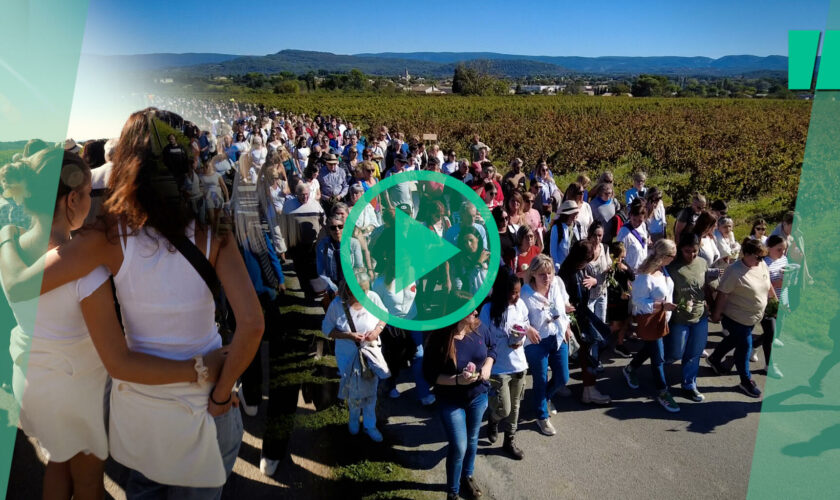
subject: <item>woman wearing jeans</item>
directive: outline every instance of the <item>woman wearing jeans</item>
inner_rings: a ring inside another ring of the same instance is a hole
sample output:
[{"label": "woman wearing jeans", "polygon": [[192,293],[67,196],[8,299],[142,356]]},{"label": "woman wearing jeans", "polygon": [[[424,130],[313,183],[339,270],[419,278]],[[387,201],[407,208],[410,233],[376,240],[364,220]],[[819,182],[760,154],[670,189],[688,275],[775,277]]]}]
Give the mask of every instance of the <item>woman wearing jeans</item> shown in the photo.
[{"label": "woman wearing jeans", "polygon": [[450,327],[432,333],[428,339],[424,367],[424,374],[428,382],[434,385],[438,403],[438,412],[449,443],[446,465],[448,499],[457,499],[462,485],[472,498],[480,497],[482,493],[473,477],[479,430],[484,413],[488,405],[489,380],[496,355],[494,338],[477,332],[480,324],[476,311]]},{"label": "woman wearing jeans", "polygon": [[521,460],[524,455],[514,442],[514,435],[517,429],[520,401],[525,389],[525,377],[528,366],[523,346],[526,333],[536,333],[529,323],[528,310],[520,295],[521,285],[518,278],[509,269],[501,268],[497,277],[489,303],[482,307],[479,317],[481,324],[479,331],[485,335],[492,337],[496,343],[497,357],[492,369],[490,383],[496,394],[490,398],[489,405],[491,409],[487,429],[487,437],[491,444],[497,442],[499,423],[504,425],[504,450],[515,459]]},{"label": "woman wearing jeans", "polygon": [[[558,389],[565,386],[569,379],[568,356],[568,344],[570,319],[567,314],[568,295],[562,281],[554,275],[554,263],[550,257],[540,254],[532,260],[527,277],[527,283],[521,293],[528,310],[529,323],[537,330],[528,332],[525,341],[525,354],[533,380],[533,391],[539,429],[542,434],[552,436],[557,433],[549,419],[549,405],[551,398]],[[553,377],[548,381],[548,369],[550,365]]]},{"label": "woman wearing jeans", "polygon": [[741,381],[739,388],[750,397],[757,398],[761,396],[761,392],[751,378],[749,366],[752,349],[752,332],[756,324],[760,322],[764,315],[768,297],[775,297],[768,268],[763,259],[767,254],[767,248],[756,240],[747,238],[742,242],[742,258],[727,268],[720,281],[714,311],[711,317],[712,322],[720,322],[729,333],[707,359],[708,364],[717,375],[725,372],[721,364],[722,357],[735,348],[735,362]]},{"label": "woman wearing jeans", "polygon": [[671,240],[663,239],[655,244],[654,251],[640,266],[631,293],[632,306],[634,315],[648,316],[665,313],[665,318],[660,331],[643,332],[640,318],[638,335],[644,340],[644,346],[622,371],[629,387],[636,389],[639,385],[636,372],[646,360],[650,359],[652,372],[658,393],[657,402],[670,412],[679,412],[679,407],[668,390],[664,370],[664,348],[662,339],[667,333],[667,322],[671,314],[677,307],[673,302],[674,283],[667,273],[666,266],[672,262],[676,255],[676,246]]},{"label": "woman wearing jeans", "polygon": [[674,284],[674,301],[679,306],[672,314],[670,325],[670,334],[664,337],[665,362],[672,362],[682,358],[682,387],[685,397],[700,403],[705,397],[697,390],[696,379],[699,368],[700,357],[706,343],[708,334],[708,310],[706,306],[704,290],[708,268],[705,260],[698,257],[700,238],[692,233],[683,233],[678,246],[677,258],[666,268]]}]

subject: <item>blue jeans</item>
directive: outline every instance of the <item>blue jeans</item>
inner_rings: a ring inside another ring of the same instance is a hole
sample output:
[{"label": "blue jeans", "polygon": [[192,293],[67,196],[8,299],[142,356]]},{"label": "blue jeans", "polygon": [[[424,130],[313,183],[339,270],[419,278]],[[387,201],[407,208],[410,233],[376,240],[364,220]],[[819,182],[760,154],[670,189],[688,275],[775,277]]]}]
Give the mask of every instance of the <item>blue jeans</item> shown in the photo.
[{"label": "blue jeans", "polygon": [[482,393],[464,406],[458,405],[448,402],[439,401],[438,412],[446,434],[449,444],[446,462],[447,484],[447,492],[458,495],[459,491],[461,478],[471,477],[474,472],[474,464],[477,451],[478,437],[482,419],[488,404],[488,393]]},{"label": "blue jeans", "polygon": [[426,397],[430,394],[430,388],[423,375],[423,367],[424,347],[423,349],[424,333],[421,331],[412,331],[411,336],[414,342],[417,347],[415,355],[411,363],[412,372],[415,381],[416,395],[418,399],[422,399]]},{"label": "blue jeans", "polygon": [[743,325],[731,319],[724,315],[722,318],[722,327],[728,331],[729,335],[725,337],[710,356],[709,359],[716,363],[720,363],[723,357],[734,348],[735,349],[734,358],[736,367],[742,382],[750,381],[751,375],[749,366],[752,349],[752,334],[754,326]]},{"label": "blue jeans", "polygon": [[682,359],[682,389],[696,389],[696,380],[699,369],[700,357],[707,341],[708,331],[708,316],[703,316],[696,324],[680,324],[671,322],[669,335],[663,338],[666,364]]},{"label": "blue jeans", "polygon": [[[126,498],[131,500],[217,500],[221,498],[223,486],[214,488],[188,487],[161,484],[147,478],[138,471],[131,469],[126,487]],[[239,451],[243,434],[243,426],[241,414],[238,408],[232,407],[229,411],[214,418],[218,441],[226,476],[230,476]]]},{"label": "blue jeans", "polygon": [[[548,419],[549,415],[547,403],[557,390],[566,385],[569,379],[568,356],[568,344],[564,341],[558,350],[557,343],[558,339],[556,335],[551,335],[541,340],[539,344],[530,344],[524,347],[527,361],[533,382],[534,403],[538,419]],[[546,380],[549,365],[552,371],[551,381]]]},{"label": "blue jeans", "polygon": [[588,303],[588,307],[602,322],[606,323],[607,317],[606,313],[607,311],[607,296],[606,291],[600,296],[592,299]]},{"label": "blue jeans", "polygon": [[630,363],[631,369],[636,370],[641,367],[646,360],[650,358],[652,374],[657,390],[661,391],[666,390],[667,386],[664,370],[664,348],[663,341],[661,338],[653,341],[644,341],[644,346],[633,358]]}]

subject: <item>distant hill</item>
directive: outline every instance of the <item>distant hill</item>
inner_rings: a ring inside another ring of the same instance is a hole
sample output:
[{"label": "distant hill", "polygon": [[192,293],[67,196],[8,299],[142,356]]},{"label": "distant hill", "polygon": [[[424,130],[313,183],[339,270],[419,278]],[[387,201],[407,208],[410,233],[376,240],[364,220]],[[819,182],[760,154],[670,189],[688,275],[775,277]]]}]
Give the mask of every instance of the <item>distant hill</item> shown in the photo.
[{"label": "distant hill", "polygon": [[601,57],[551,56],[536,56],[480,52],[428,52],[343,55],[330,53],[289,49],[262,56],[239,56],[227,54],[149,54],[129,56],[91,56],[112,63],[141,70],[161,70],[188,75],[211,76],[256,72],[269,74],[286,71],[301,75],[310,71],[343,72],[356,68],[369,75],[394,76],[403,74],[407,70],[412,76],[443,77],[451,76],[455,65],[462,62],[480,67],[494,75],[515,78],[527,76],[557,76],[578,73],[597,75],[630,75],[642,73],[695,76],[737,76],[749,73],[787,72],[787,57],[774,55],[764,57],[748,55],[730,55],[719,58],[664,56],[640,57],[607,56]]},{"label": "distant hill", "polygon": [[748,55],[730,55],[716,59],[705,57],[658,56],[642,57],[607,56],[599,57],[555,56],[540,56],[518,55],[484,52],[416,52],[412,53],[394,53],[356,54],[360,57],[412,59],[413,60],[443,63],[479,59],[492,60],[496,59],[537,61],[560,66],[574,72],[594,74],[658,73],[679,74],[737,75],[753,71],[787,71],[787,56],[772,55],[764,57]]}]

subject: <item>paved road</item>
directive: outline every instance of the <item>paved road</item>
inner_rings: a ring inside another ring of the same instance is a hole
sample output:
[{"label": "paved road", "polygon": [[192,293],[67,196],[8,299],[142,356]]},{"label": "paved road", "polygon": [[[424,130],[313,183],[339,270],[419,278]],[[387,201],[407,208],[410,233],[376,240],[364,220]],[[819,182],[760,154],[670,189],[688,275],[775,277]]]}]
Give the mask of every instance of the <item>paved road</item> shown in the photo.
[{"label": "paved road", "polygon": [[[734,389],[738,381],[736,374],[715,378],[708,368],[701,367],[699,386],[708,398],[701,404],[678,398],[682,411],[669,415],[652,400],[653,388],[646,364],[640,375],[641,389],[629,390],[619,372],[627,359],[605,360],[606,369],[598,385],[615,400],[609,407],[584,406],[578,400],[581,391],[578,370],[572,371],[572,397],[560,400],[560,413],[551,419],[559,434],[549,438],[538,433],[530,406],[530,390],[526,392],[517,441],[527,456],[521,463],[507,458],[501,450],[501,440],[492,448],[482,435],[475,473],[490,499],[590,498],[594,496],[630,498],[743,498],[746,494],[761,402],[749,398]],[[398,400],[380,399],[380,413],[388,422],[380,428],[396,451],[399,460],[416,471],[418,482],[427,483],[426,491],[415,492],[420,498],[443,496],[445,443],[441,427],[433,411],[421,407],[413,398],[409,369],[404,371],[400,387],[404,393]],[[306,435],[291,439],[290,453],[275,478],[267,478],[258,471],[262,419],[245,417],[246,435],[233,475],[225,490],[225,498],[310,498],[313,484],[331,477],[330,467],[307,459]],[[9,498],[38,498],[43,467],[34,445],[19,433]],[[110,462],[106,478],[109,496],[123,499],[124,469]],[[677,381],[678,367],[671,367],[669,379]],[[709,340],[713,345],[721,339],[713,332]],[[756,374],[758,384],[763,388],[765,376]],[[763,360],[753,364],[753,371],[763,368]],[[301,402],[299,411],[311,411]]]},{"label": "paved road", "polygon": [[[599,498],[743,498],[746,494],[761,402],[736,391],[737,375],[717,377],[701,364],[699,387],[707,397],[704,403],[696,403],[677,397],[681,412],[669,414],[652,399],[654,392],[647,363],[640,373],[640,390],[629,389],[619,371],[628,361],[618,357],[614,362],[605,361],[606,367],[598,386],[613,398],[613,403],[605,408],[579,403],[581,388],[578,372],[573,371],[570,385],[574,396],[560,399],[559,413],[551,419],[559,434],[551,438],[539,434],[530,405],[531,390],[526,392],[517,440],[527,457],[521,462],[509,459],[501,450],[501,440],[491,447],[482,430],[475,475],[484,487],[487,498],[502,499]],[[399,386],[407,392],[398,400],[383,402],[387,412],[392,412],[386,434],[397,443],[402,458],[419,470],[428,482],[442,484],[445,480],[445,441],[441,427],[433,412],[421,408],[411,399],[410,382]],[[669,380],[677,380],[679,366],[668,371]],[[755,375],[757,383],[763,388],[765,376]],[[715,345],[721,337],[713,333],[709,341]],[[763,360],[752,365],[754,371],[764,367]]]}]

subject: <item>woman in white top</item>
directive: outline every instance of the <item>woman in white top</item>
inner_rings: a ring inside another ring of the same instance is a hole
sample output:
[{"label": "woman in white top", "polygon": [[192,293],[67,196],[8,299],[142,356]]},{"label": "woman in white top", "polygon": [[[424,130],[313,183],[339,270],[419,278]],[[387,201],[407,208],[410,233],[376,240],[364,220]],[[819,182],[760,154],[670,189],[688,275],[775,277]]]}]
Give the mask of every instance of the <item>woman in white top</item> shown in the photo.
[{"label": "woman in white top", "polygon": [[[548,255],[540,254],[532,260],[527,276],[526,284],[522,290],[522,299],[527,307],[529,322],[533,328],[529,330],[524,341],[525,354],[533,380],[534,403],[537,416],[537,422],[541,433],[551,436],[557,433],[549,420],[550,413],[556,413],[549,406],[552,396],[569,381],[568,356],[568,342],[571,337],[570,322],[568,314],[568,295],[562,280],[555,275],[553,261]],[[547,372],[550,365],[553,376],[549,382]]]},{"label": "woman in white top", "polygon": [[693,231],[701,240],[700,250],[698,255],[706,261],[709,268],[719,268],[722,263],[721,255],[714,237],[714,233],[716,226],[716,220],[709,212],[705,211],[700,214],[694,226]]},{"label": "woman in white top", "polygon": [[[236,330],[216,385],[161,380],[165,373],[142,383],[131,381],[132,371],[103,356],[103,361],[114,378],[110,402],[110,451],[114,459],[131,469],[126,494],[131,499],[154,491],[171,497],[200,496],[217,499],[235,461],[242,435],[241,415],[233,407],[232,388],[259,348],[264,326],[260,305],[236,245],[229,241],[231,235],[216,236],[196,225],[181,196],[167,190],[175,181],[158,160],[160,145],[156,138],[159,120],[154,107],[131,114],[122,131],[110,180],[110,194],[104,205],[106,217],[100,230],[84,231],[68,243],[46,254],[42,285],[45,292],[83,276],[103,264],[113,273],[125,330],[125,344],[114,342],[115,346],[176,361],[195,361],[222,346],[215,324],[215,302],[209,286],[188,260],[169,243],[173,241],[193,241],[215,270],[236,318]],[[91,334],[116,321],[116,315],[103,307],[86,320]],[[28,287],[37,283],[37,267],[29,267],[19,279]],[[106,284],[97,291],[114,303]]]},{"label": "woman in white top", "polygon": [[607,293],[608,283],[607,274],[611,269],[612,263],[607,246],[602,241],[604,234],[604,229],[600,222],[595,221],[589,227],[587,237],[592,244],[594,249],[594,259],[587,264],[586,272],[589,276],[593,277],[597,280],[597,284],[590,289],[589,294],[588,307],[602,322],[606,323],[607,319]]},{"label": "woman in white top", "polygon": [[[377,377],[366,379],[359,373],[356,361],[360,355],[359,350],[366,346],[381,350],[379,337],[385,326],[385,322],[381,321],[371,313],[354,297],[346,283],[343,282],[335,299],[330,303],[322,323],[322,332],[335,340],[336,361],[341,378],[341,392],[348,405],[350,417],[348,425],[350,433],[354,435],[359,433],[359,418],[362,417],[366,434],[375,442],[380,442],[384,439],[376,426],[376,409]],[[374,305],[384,311],[386,309],[380,298],[375,292],[368,290],[369,283],[366,273],[356,273],[356,279]]]},{"label": "woman in white top", "polygon": [[495,391],[495,396],[490,398],[489,405],[490,411],[487,434],[491,444],[496,442],[498,438],[499,423],[503,423],[504,439],[503,449],[513,458],[519,460],[525,457],[514,441],[514,435],[517,429],[520,404],[526,386],[525,377],[528,366],[524,348],[525,337],[529,333],[535,337],[540,334],[530,326],[528,308],[520,297],[521,285],[519,279],[508,268],[501,268],[498,273],[489,302],[483,306],[479,315],[480,324],[478,332],[495,338],[497,356],[491,371],[490,385]]},{"label": "woman in white top", "polygon": [[[44,150],[18,163],[5,166],[0,172],[4,195],[15,198],[33,217],[33,227],[17,239],[18,228],[8,225],[2,232],[0,277],[18,324],[12,332],[10,349],[13,359],[13,390],[20,407],[20,424],[25,433],[38,440],[48,459],[43,488],[44,498],[100,498],[104,497],[103,462],[108,456],[104,400],[108,366],[112,374],[148,384],[201,381],[202,371],[209,382],[215,380],[224,358],[221,350],[206,358],[208,370],[199,370],[195,360],[171,361],[129,351],[116,318],[107,270],[100,266],[87,275],[53,288],[38,297],[41,283],[39,273],[28,283],[19,281],[28,262],[36,260],[47,247],[54,249],[69,242],[71,232],[80,228],[90,207],[90,168],[76,155],[56,148]],[[59,177],[57,198],[49,195]]]},{"label": "woman in white top", "polygon": [[666,213],[662,199],[662,193],[657,187],[650,187],[645,195],[647,218],[647,228],[653,243],[665,237],[666,237],[667,223]]},{"label": "woman in white top", "polygon": [[638,272],[639,267],[648,256],[650,244],[650,239],[647,231],[645,227],[645,210],[641,200],[637,201],[634,200],[629,209],[629,219],[628,224],[624,225],[619,232],[616,239],[624,244],[626,252],[625,260],[627,264],[634,272]]},{"label": "woman in white top", "polygon": [[252,136],[251,148],[249,152],[251,159],[251,169],[256,168],[257,172],[261,169],[266,160],[268,154],[268,150],[263,144],[262,138],[258,133]]},{"label": "woman in white top", "polygon": [[720,260],[721,267],[725,268],[727,266],[738,259],[740,251],[740,244],[736,241],[733,230],[734,223],[732,219],[728,217],[721,217],[717,223],[717,228],[713,234],[714,240],[721,255]]},{"label": "woman in white top", "polygon": [[679,407],[671,395],[666,381],[664,369],[664,348],[662,339],[668,332],[667,326],[671,313],[678,307],[673,302],[673,282],[667,273],[666,266],[670,264],[676,256],[676,246],[672,240],[661,239],[654,246],[653,253],[640,265],[631,293],[633,315],[663,315],[665,320],[651,323],[661,325],[658,331],[642,332],[640,327],[639,335],[644,341],[644,346],[623,370],[623,374],[629,386],[634,389],[639,387],[637,371],[648,358],[650,359],[652,372],[658,393],[657,402],[670,412],[679,412]]},{"label": "woman in white top", "polygon": [[594,220],[592,210],[589,204],[584,202],[584,190],[578,182],[572,182],[567,188],[564,194],[564,200],[571,200],[576,202],[579,210],[576,220],[580,225],[585,234],[589,231],[589,227]]}]

